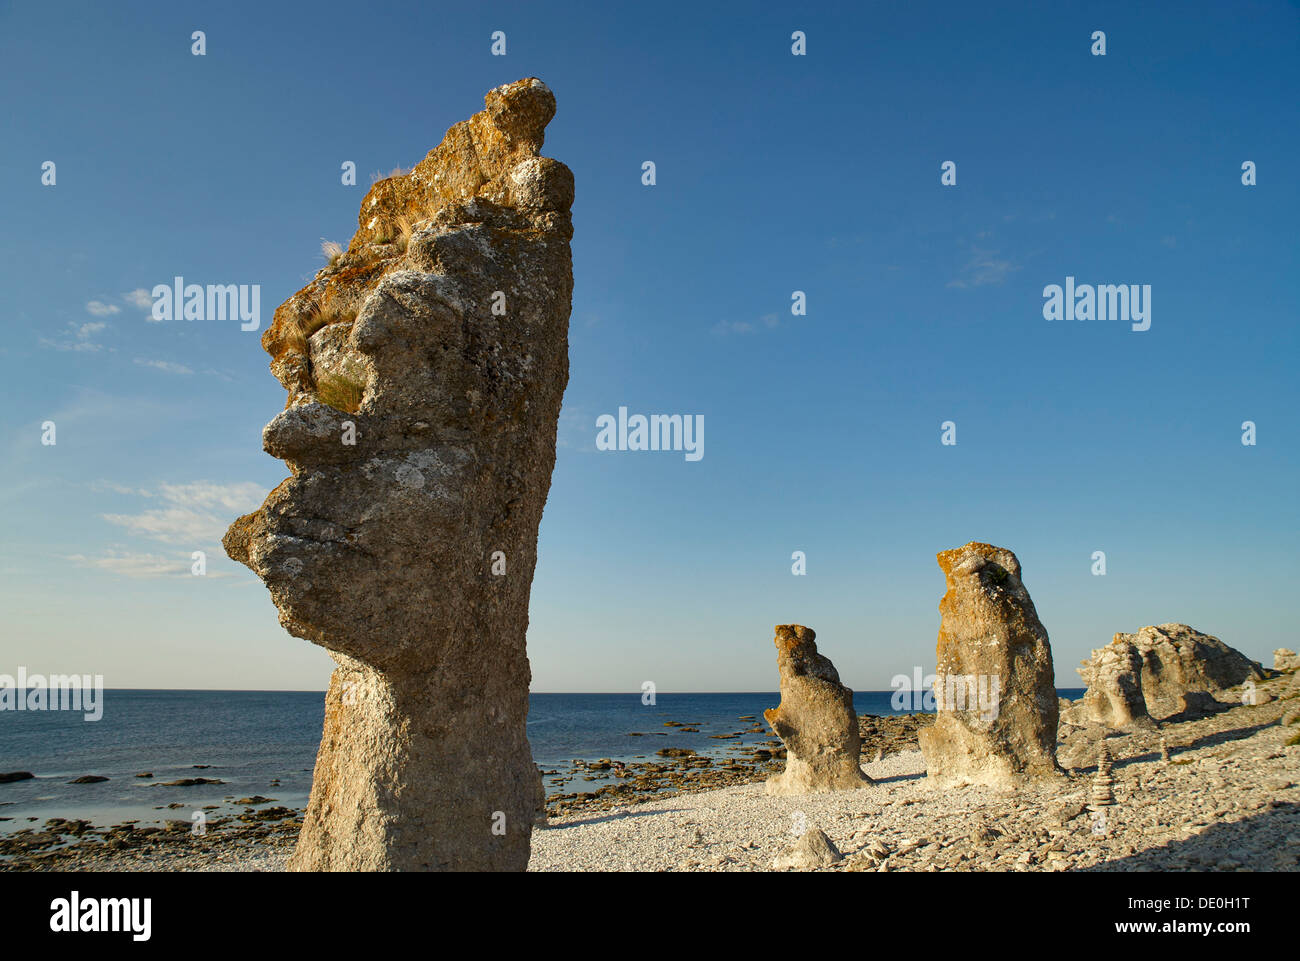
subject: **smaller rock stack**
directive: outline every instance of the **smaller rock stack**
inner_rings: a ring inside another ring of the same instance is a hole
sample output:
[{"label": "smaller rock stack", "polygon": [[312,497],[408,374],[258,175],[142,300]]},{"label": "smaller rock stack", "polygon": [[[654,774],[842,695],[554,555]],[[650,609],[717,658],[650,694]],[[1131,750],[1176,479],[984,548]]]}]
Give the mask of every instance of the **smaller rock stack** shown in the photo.
[{"label": "smaller rock stack", "polygon": [[1168,743],[1166,738],[1162,736],[1160,743],[1160,761],[1164,764],[1170,763],[1170,755]]},{"label": "smaller rock stack", "polygon": [[1115,803],[1112,787],[1114,781],[1111,775],[1111,756],[1106,742],[1103,738],[1099,745],[1097,771],[1092,783],[1089,810],[1096,812]]},{"label": "smaller rock stack", "polygon": [[775,630],[781,699],[778,707],[764,711],[765,719],[787,747],[786,769],[766,782],[767,794],[791,795],[856,789],[872,783],[860,768],[861,736],[852,701],[853,691],[842,684],[832,662],[817,651],[814,630],[800,625],[777,625]]}]

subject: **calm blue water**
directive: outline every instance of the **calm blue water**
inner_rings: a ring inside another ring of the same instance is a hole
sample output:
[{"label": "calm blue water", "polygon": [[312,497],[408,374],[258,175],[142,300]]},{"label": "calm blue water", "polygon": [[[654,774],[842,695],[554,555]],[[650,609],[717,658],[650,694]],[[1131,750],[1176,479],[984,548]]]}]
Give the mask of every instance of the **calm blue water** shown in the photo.
[{"label": "calm blue water", "polygon": [[[0,711],[0,772],[31,771],[36,779],[0,784],[1,832],[34,825],[50,817],[89,818],[98,823],[190,817],[190,811],[209,805],[219,806],[215,814],[239,812],[232,800],[260,794],[287,806],[305,807],[323,720],[323,692],[128,691],[105,691],[103,719],[87,723],[79,713],[63,711]],[[735,740],[716,740],[709,735],[735,733],[756,725],[738,717],[753,714],[761,725],[762,711],[780,702],[777,693],[659,694],[654,705],[642,705],[639,693],[621,694],[531,694],[528,734],[536,763],[546,771],[567,772],[573,759],[653,759],[662,747],[682,747],[719,758],[772,737],[768,733],[745,733]],[[854,705],[858,714],[890,715],[893,692],[855,692]],[[151,784],[188,777],[219,778],[225,784],[168,788]],[[87,773],[109,777],[107,782],[73,786],[66,782]],[[664,721],[690,722],[700,733],[680,733]],[[580,777],[561,789],[567,792],[592,790]],[[1060,690],[1062,697],[1078,698],[1083,689]],[[134,774],[152,771],[153,778],[134,778]],[[547,794],[557,789],[547,776]],[[183,803],[184,808],[167,810],[170,803]]]}]

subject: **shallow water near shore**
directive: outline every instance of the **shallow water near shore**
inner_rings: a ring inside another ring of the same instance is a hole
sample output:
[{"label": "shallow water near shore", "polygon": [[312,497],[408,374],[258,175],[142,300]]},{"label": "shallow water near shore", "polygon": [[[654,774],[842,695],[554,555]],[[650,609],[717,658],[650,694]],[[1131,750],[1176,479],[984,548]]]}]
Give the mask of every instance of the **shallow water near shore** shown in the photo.
[{"label": "shallow water near shore", "polygon": [[[106,690],[102,720],[87,723],[77,711],[0,711],[0,772],[30,771],[36,778],[0,784],[0,833],[8,833],[54,817],[89,820],[98,825],[137,819],[142,824],[191,819],[192,812],[206,808],[211,816],[235,814],[245,808],[236,801],[258,797],[289,808],[305,808],[324,715],[324,692]],[[660,749],[675,748],[720,760],[736,758],[774,738],[761,715],[780,701],[776,692],[659,694],[651,706],[635,694],[531,694],[528,736],[549,796],[557,790],[592,791],[615,780],[602,771],[572,771],[573,762],[606,759],[630,764],[658,761]],[[892,707],[893,691],[854,693],[856,713],[888,716],[912,712],[910,697],[901,711]],[[202,777],[223,783],[166,787],[166,782]],[[85,774],[109,778],[97,783],[68,784]],[[1067,689],[1060,696],[1079,697],[1081,690]]]}]

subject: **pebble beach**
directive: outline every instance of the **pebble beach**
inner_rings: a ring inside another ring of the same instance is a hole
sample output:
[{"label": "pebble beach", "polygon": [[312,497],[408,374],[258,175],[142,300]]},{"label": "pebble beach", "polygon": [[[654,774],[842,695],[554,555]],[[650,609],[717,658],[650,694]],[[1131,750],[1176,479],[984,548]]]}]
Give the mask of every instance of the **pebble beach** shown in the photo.
[{"label": "pebble beach", "polygon": [[[822,831],[839,857],[803,869],[833,871],[1295,871],[1300,861],[1300,685],[1294,672],[1260,683],[1257,705],[1221,701],[1209,716],[1168,718],[1155,730],[1113,732],[1105,739],[1112,757],[1113,805],[1090,810],[1098,730],[1062,723],[1058,751],[1064,775],[1013,791],[986,787],[930,788],[914,733],[926,717],[864,718],[863,770],[874,783],[857,790],[789,797],[768,796],[762,781],[782,767],[779,758],[744,773],[719,772],[743,781],[720,787],[689,782],[647,795],[612,791],[577,800],[533,832],[531,871],[767,871],[809,831]],[[274,821],[228,822],[197,839],[186,829],[97,833],[2,859],[4,870],[280,871],[293,848],[301,815],[296,814]]]}]

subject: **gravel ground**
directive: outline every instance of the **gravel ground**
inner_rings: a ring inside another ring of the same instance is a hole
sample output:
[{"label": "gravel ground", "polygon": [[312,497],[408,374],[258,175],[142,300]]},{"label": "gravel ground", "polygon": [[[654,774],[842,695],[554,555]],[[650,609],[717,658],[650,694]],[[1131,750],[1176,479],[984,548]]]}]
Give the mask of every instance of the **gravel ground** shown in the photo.
[{"label": "gravel ground", "polygon": [[[1300,855],[1300,749],[1296,711],[1300,690],[1294,675],[1262,683],[1259,689],[1280,699],[1267,704],[1224,706],[1220,714],[1166,723],[1161,731],[1110,735],[1114,803],[1095,812],[1088,809],[1100,729],[1063,730],[1063,754],[1073,766],[1068,775],[1010,793],[983,787],[936,791],[927,785],[921,751],[895,753],[862,769],[878,783],[856,791],[798,797],[768,797],[759,783],[650,801],[614,811],[559,818],[534,834],[530,871],[772,870],[772,859],[789,849],[803,830],[821,829],[845,857],[824,870],[1027,870],[1296,871]],[[1171,760],[1160,760],[1161,737],[1169,746]]]}]

